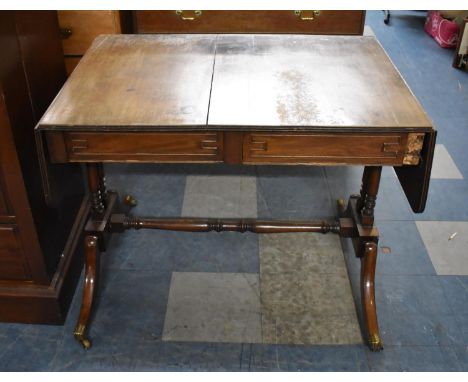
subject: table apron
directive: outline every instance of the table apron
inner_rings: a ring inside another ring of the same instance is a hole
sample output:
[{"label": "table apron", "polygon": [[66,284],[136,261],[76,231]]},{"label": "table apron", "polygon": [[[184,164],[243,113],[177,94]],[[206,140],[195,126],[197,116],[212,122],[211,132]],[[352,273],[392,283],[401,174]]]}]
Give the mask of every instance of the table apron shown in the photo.
[{"label": "table apron", "polygon": [[384,133],[360,133],[276,132],[225,132],[221,131],[151,132],[89,132],[45,131],[50,159],[53,163],[84,162],[137,162],[160,163],[218,163],[241,164],[336,165],[382,165],[397,166],[418,164],[425,133],[388,132]]}]

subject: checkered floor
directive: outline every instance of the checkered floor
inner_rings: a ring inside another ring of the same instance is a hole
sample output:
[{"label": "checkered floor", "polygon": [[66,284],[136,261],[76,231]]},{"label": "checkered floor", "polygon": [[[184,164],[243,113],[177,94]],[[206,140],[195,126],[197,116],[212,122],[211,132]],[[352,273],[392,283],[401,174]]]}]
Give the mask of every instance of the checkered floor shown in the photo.
[{"label": "checkered floor", "polygon": [[[468,75],[451,68],[452,51],[442,49],[423,32],[424,12],[393,12],[390,26],[383,25],[383,13],[368,12],[366,33],[376,35],[434,122],[439,132],[428,203],[425,213],[417,215],[412,213],[392,169],[384,169],[376,213],[381,236],[377,269],[377,304],[385,351],[371,354],[363,344],[360,331],[359,261],[354,257],[350,242],[330,235],[291,234],[258,236],[250,233],[191,233],[136,231],[114,236],[109,249],[102,257],[101,288],[91,334],[95,347],[85,353],[71,337],[80,304],[81,289],[77,290],[65,327],[0,324],[0,370],[129,370],[333,370],[337,371],[468,370],[468,174],[468,158],[465,145],[468,139]],[[143,216],[198,216],[284,218],[308,219],[335,216],[335,199],[359,191],[361,167],[304,168],[177,165],[108,165],[106,169],[110,188],[135,195],[140,203],[131,212]]]}]

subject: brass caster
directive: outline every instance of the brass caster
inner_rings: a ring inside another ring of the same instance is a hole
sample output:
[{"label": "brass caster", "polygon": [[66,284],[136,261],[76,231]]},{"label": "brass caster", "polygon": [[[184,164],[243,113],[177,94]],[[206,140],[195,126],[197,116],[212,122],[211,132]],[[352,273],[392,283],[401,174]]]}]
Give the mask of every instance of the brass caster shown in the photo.
[{"label": "brass caster", "polygon": [[78,326],[80,327],[77,327],[74,333],[74,336],[77,341],[80,342],[84,349],[87,350],[91,348],[92,344],[92,342],[87,338],[85,338],[84,332],[85,330],[83,326]]},{"label": "brass caster", "polygon": [[374,352],[382,351],[383,349],[383,342],[377,334],[374,334],[369,336],[368,345],[370,350]]},{"label": "brass caster", "polygon": [[127,194],[124,198],[124,202],[127,206],[134,207],[138,204],[136,198],[129,194]]},{"label": "brass caster", "polygon": [[345,211],[346,207],[346,203],[344,199],[343,198],[339,198],[338,200],[337,198],[337,206],[339,211],[341,212]]}]

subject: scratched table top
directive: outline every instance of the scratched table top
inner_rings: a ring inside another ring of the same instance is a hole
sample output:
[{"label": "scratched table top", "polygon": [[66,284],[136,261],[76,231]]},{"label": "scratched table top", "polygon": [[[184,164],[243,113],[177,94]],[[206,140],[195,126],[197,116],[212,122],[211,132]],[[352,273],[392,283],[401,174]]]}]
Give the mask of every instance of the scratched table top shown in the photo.
[{"label": "scratched table top", "polygon": [[432,123],[376,39],[370,36],[251,35],[178,35],[103,35],[96,39],[39,123],[39,129],[77,130],[90,127],[100,130],[169,129],[268,129],[275,128],[320,129],[354,129],[362,131],[377,130],[426,131],[431,129]]}]

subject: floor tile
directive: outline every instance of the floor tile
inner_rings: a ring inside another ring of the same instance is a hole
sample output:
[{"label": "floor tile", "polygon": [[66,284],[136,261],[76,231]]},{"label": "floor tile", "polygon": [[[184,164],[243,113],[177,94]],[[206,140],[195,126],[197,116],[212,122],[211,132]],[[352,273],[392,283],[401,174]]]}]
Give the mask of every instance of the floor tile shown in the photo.
[{"label": "floor tile", "polygon": [[182,212],[182,216],[195,217],[232,218],[240,217],[253,218],[257,218],[257,200],[256,179],[252,176],[206,176],[196,175],[187,177]]},{"label": "floor tile", "polygon": [[260,272],[262,315],[262,337],[264,343],[285,344],[353,344],[362,342],[361,334],[358,323],[339,238],[333,235],[324,235],[299,233],[297,234],[281,234],[260,236]]},{"label": "floor tile", "polygon": [[214,342],[261,342],[260,303],[259,281],[257,274],[173,272],[167,310],[164,326],[163,341],[191,341]]},{"label": "floor tile", "polygon": [[365,354],[365,346],[347,345],[349,346],[278,346],[279,358],[281,360],[285,359],[288,365],[288,371],[333,371],[337,372],[354,371],[368,371],[368,366]]},{"label": "floor tile", "polygon": [[384,350],[379,352],[373,352],[369,350],[366,351],[366,354],[369,367],[369,371],[374,372],[400,372],[401,370],[399,355],[400,347],[396,346],[390,346],[384,341]]},{"label": "floor tile", "polygon": [[436,144],[434,154],[434,156],[431,174],[431,178],[436,179],[463,179],[463,177],[454,161],[444,145],[442,144]]},{"label": "floor tile", "polygon": [[459,371],[464,372],[468,372],[468,345],[464,345],[462,346],[456,346],[452,347],[453,351],[455,354],[457,358],[459,366]]},{"label": "floor tile", "polygon": [[324,174],[324,169],[317,167],[298,166],[294,167],[276,166],[257,166],[258,175],[257,185],[258,216],[262,218],[291,219],[306,219],[328,217],[335,216],[336,207],[336,203],[332,204]]},{"label": "floor tile", "polygon": [[335,235],[331,234],[324,235],[316,233],[288,233],[286,234],[276,234],[262,235],[258,236],[259,244],[260,270],[262,275],[271,274],[288,274],[292,273],[321,274],[333,274],[346,275],[346,269],[339,238]]},{"label": "floor tile", "polygon": [[137,339],[141,341],[151,341],[161,338],[165,315],[170,282],[170,273],[166,272],[149,271],[119,270],[104,284],[100,286],[95,308],[95,316],[90,329],[90,336],[93,341],[101,343],[113,339],[123,341]]},{"label": "floor tile", "polygon": [[177,232],[153,230],[131,230],[126,232],[113,235],[106,252],[101,255],[102,263],[101,271],[110,273],[116,270],[145,270],[164,271],[171,272],[174,265],[174,254],[173,249],[177,244],[181,235]]},{"label": "floor tile", "polygon": [[468,276],[445,276],[439,278],[445,295],[452,310],[456,314],[468,316]]},{"label": "floor tile", "polygon": [[50,367],[57,350],[58,344],[56,340],[49,340],[41,336],[18,336],[14,342],[7,346],[4,353],[0,358],[0,371],[4,372],[11,371],[17,372],[40,371],[48,371]]},{"label": "floor tile", "polygon": [[121,371],[126,372],[137,371],[136,364],[140,359],[145,358],[157,359],[158,351],[153,349],[152,343],[142,342],[139,340],[132,340],[128,338],[124,338],[113,337],[102,339],[96,338],[91,349],[85,350],[74,340],[72,336],[66,336],[58,347],[56,355],[51,365],[51,371],[60,372],[114,372]]},{"label": "floor tile", "polygon": [[179,272],[210,272],[233,273],[259,273],[258,237],[252,233],[222,232],[212,232],[208,233],[176,233],[177,241],[170,247],[174,261],[173,270]]},{"label": "floor tile", "polygon": [[430,221],[417,221],[416,224],[431,260],[438,275],[468,275],[468,258],[467,254],[468,242],[468,222]]},{"label": "floor tile", "polygon": [[437,220],[468,221],[468,198],[465,196],[468,195],[468,181],[464,180],[449,180],[431,179],[429,189],[426,207],[425,211],[420,214],[412,214],[411,220]]},{"label": "floor tile", "polygon": [[452,371],[459,371],[459,364],[455,353],[451,347],[428,346],[416,347],[404,346],[399,349],[399,358],[402,371],[423,372]]},{"label": "floor tile", "polygon": [[449,312],[441,312],[438,314],[382,314],[379,318],[381,326],[385,328],[385,333],[383,334],[384,346],[388,345],[393,346],[450,346],[463,344],[463,338],[457,317]]},{"label": "floor tile", "polygon": [[382,275],[376,279],[376,304],[378,312],[380,316],[394,314],[400,316],[407,314],[424,316],[429,315],[452,314],[450,306],[444,294],[440,280],[437,276],[406,276]]},{"label": "floor tile", "polygon": [[412,221],[375,221],[380,232],[379,249],[376,271],[378,275],[384,274],[405,275],[434,275],[435,271],[415,223]]},{"label": "floor tile", "polygon": [[[144,357],[138,360],[137,365],[138,370],[145,371],[239,371],[241,367],[241,361],[243,344],[233,343],[202,343],[172,342],[162,342],[158,344],[158,352],[156,357]],[[151,350],[154,345],[149,348]]]}]

